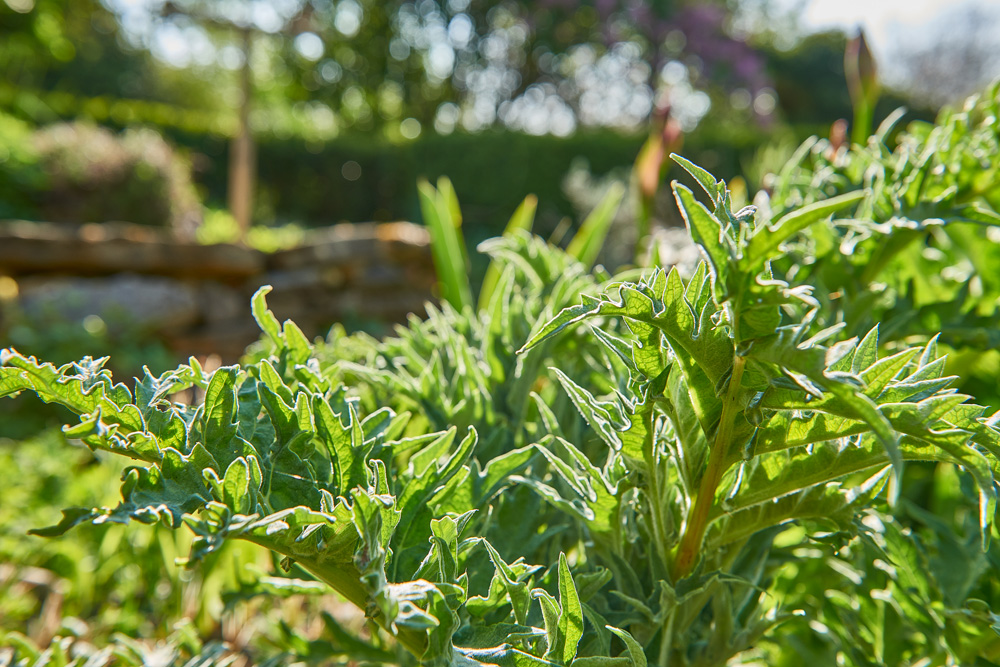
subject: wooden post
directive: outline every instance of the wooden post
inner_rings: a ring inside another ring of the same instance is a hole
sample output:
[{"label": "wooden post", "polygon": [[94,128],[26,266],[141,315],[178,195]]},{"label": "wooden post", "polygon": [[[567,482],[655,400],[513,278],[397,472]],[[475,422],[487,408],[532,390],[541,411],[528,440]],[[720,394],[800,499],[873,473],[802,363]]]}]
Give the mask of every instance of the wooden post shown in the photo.
[{"label": "wooden post", "polygon": [[242,98],[240,102],[238,134],[231,143],[228,182],[228,202],[230,211],[236,220],[241,230],[241,240],[245,237],[252,221],[254,180],[255,180],[255,150],[250,125],[250,113],[253,93],[251,65],[252,49],[252,30],[248,27],[242,28],[244,61],[241,73],[241,88]]}]

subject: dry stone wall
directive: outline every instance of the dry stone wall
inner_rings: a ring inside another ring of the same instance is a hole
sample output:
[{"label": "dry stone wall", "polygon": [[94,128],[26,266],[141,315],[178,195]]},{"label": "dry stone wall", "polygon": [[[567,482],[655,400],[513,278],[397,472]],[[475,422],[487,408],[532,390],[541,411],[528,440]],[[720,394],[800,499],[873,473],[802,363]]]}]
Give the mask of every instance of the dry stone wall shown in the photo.
[{"label": "dry stone wall", "polygon": [[15,311],[25,315],[52,313],[76,322],[95,315],[109,326],[126,326],[163,340],[171,350],[183,357],[217,355],[225,362],[235,361],[260,334],[250,315],[250,297],[261,284],[274,286],[267,303],[279,318],[293,320],[310,336],[318,335],[336,321],[356,326],[401,323],[411,311],[421,314],[435,281],[427,231],[411,223],[343,224],[311,231],[300,247],[268,254],[235,245],[200,245],[172,240],[151,228],[122,224],[71,226],[21,222],[0,223],[0,318],[11,318]]}]

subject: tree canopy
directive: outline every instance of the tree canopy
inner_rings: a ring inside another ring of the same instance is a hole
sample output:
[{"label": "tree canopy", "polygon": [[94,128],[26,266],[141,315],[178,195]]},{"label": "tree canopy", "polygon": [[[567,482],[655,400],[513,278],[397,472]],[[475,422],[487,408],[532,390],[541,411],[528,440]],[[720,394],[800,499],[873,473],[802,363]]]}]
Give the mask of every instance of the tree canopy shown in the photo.
[{"label": "tree canopy", "polygon": [[696,5],[676,1],[568,0],[486,2],[482,0],[228,0],[224,2],[200,0],[4,0],[0,67],[9,73],[8,106],[15,90],[39,92],[37,97],[52,106],[44,91],[57,91],[74,97],[134,100],[169,104],[201,114],[206,129],[232,133],[231,110],[239,93],[236,74],[245,56],[241,32],[253,32],[251,59],[257,108],[253,126],[262,132],[315,134],[327,138],[346,128],[388,130],[408,137],[429,126],[446,133],[456,128],[475,130],[498,124],[536,134],[567,134],[582,126],[632,128],[642,125],[658,106],[669,104],[684,126],[693,128],[715,102],[748,118],[769,115],[774,103],[753,104],[760,94],[769,95],[763,59],[730,24],[731,8],[721,0]]}]

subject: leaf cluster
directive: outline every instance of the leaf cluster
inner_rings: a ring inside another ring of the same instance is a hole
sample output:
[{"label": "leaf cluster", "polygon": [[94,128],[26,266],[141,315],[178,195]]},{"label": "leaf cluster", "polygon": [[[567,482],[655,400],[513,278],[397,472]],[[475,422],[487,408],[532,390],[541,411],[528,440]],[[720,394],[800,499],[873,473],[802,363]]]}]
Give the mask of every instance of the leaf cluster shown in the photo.
[{"label": "leaf cluster", "polygon": [[859,335],[879,322],[884,340],[897,340],[940,333],[940,341],[955,349],[974,348],[981,350],[997,348],[997,302],[1000,292],[994,268],[1000,256],[996,224],[1000,224],[1000,167],[994,159],[1000,147],[1000,89],[996,83],[958,109],[944,109],[936,123],[916,122],[894,135],[894,128],[904,114],[901,109],[888,118],[866,144],[834,148],[829,142],[815,138],[803,144],[770,184],[770,194],[760,195],[757,204],[775,218],[812,203],[853,193],[860,199],[825,224],[811,226],[787,248],[789,252],[774,265],[777,272],[816,286],[824,324],[844,322],[849,333]]}]

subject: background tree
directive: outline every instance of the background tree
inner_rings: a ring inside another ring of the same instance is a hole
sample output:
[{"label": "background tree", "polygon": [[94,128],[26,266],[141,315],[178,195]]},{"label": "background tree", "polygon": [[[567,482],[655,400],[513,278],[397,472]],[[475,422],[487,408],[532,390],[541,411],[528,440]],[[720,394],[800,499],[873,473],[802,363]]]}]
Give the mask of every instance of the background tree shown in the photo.
[{"label": "background tree", "polygon": [[[218,109],[218,87],[204,78],[216,75],[202,66],[182,70],[166,67],[147,49],[129,39],[129,32],[120,15],[98,0],[6,0],[0,8],[0,108],[36,122],[48,122],[62,118],[81,116],[113,121],[120,126],[135,121],[170,123],[171,119],[165,114],[148,118],[149,110],[159,103],[178,108],[173,123],[185,124],[184,110],[205,111]],[[120,105],[113,109],[115,101],[128,100],[147,104]],[[203,129],[216,129],[202,119]]]},{"label": "background tree", "polygon": [[[660,96],[672,91],[670,102],[690,128],[707,112],[712,100],[692,89],[738,89],[751,99],[768,85],[762,59],[730,25],[730,9],[724,1],[695,6],[680,2],[548,1],[543,3],[434,0],[379,2],[372,0],[290,0],[273,4],[254,0],[213,4],[202,0],[153,1],[140,5],[111,3],[126,27],[130,42],[186,65],[194,58],[164,44],[185,41],[195,51],[206,41],[213,45],[219,65],[236,69],[239,49],[232,34],[215,29],[219,23],[251,26],[262,33],[253,65],[258,93],[265,106],[313,105],[308,113],[328,119],[327,125],[365,130],[399,126],[406,118],[414,119],[402,129],[404,136],[431,124],[444,133],[458,127],[476,130],[497,123],[534,133],[568,134],[578,126],[636,127],[646,121]],[[757,115],[766,116],[774,105],[757,105]],[[280,112],[269,121],[280,122]]]}]

